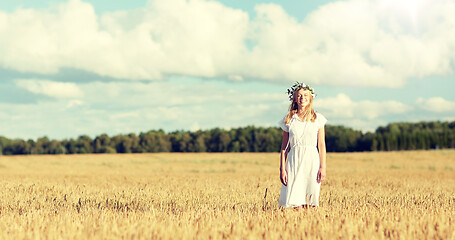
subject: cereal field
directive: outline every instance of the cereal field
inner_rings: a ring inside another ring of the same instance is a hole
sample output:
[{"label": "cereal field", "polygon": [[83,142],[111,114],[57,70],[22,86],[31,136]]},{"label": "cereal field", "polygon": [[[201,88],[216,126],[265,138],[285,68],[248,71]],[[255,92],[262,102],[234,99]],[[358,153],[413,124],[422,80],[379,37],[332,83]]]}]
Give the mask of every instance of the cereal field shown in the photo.
[{"label": "cereal field", "polygon": [[321,187],[321,207],[317,209],[305,209],[299,212],[291,209],[281,210],[277,205],[280,187],[278,153],[180,154],[162,153],[158,154],[25,156],[0,156],[0,239],[224,239],[277,239],[281,238],[300,239],[455,239],[455,150],[450,150],[370,153],[328,153],[327,179]]}]

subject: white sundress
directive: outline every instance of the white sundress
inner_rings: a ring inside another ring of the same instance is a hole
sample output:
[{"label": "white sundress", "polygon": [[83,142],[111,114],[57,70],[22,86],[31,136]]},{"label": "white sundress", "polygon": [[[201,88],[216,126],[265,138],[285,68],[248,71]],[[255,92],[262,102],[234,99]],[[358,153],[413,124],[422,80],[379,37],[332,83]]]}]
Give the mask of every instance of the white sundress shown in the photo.
[{"label": "white sundress", "polygon": [[317,117],[314,122],[302,121],[295,113],[289,123],[285,125],[284,118],[278,123],[284,131],[289,132],[289,151],[285,168],[287,173],[288,181],[287,186],[282,184],[279,201],[279,206],[288,207],[297,207],[303,205],[319,206],[320,183],[317,183],[317,174],[320,167],[320,163],[319,154],[317,148],[317,144],[318,130],[326,124],[327,120],[321,113],[316,113]]}]

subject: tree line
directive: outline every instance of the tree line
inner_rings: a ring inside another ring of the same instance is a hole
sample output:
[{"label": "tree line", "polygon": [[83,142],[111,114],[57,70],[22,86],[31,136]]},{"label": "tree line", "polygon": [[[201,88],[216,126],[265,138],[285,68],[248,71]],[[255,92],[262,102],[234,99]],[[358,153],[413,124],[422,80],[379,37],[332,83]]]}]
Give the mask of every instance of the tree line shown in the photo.
[{"label": "tree line", "polygon": [[[280,152],[282,136],[282,129],[275,127],[259,127],[249,126],[227,130],[217,128],[209,130],[197,131],[176,131],[167,133],[162,130],[154,130],[143,132],[138,135],[132,133],[125,135],[118,135],[110,137],[106,134],[102,134],[93,138],[86,135],[79,136],[77,139],[51,140],[46,137],[42,137],[35,140],[10,139],[0,136],[0,154],[7,155],[32,154],[76,154],[99,153],[142,153],[165,152]],[[375,132],[363,132],[342,126],[326,125],[326,143],[328,152],[386,151],[403,150],[434,149],[455,148],[455,122],[438,122],[400,123],[391,123],[384,127],[378,127]]]}]

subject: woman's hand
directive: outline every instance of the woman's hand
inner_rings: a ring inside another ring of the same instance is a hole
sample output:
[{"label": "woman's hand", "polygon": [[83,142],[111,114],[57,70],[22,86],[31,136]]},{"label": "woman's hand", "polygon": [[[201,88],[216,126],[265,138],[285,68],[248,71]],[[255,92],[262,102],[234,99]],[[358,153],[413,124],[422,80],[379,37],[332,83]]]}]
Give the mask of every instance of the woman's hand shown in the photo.
[{"label": "woman's hand", "polygon": [[284,169],[280,169],[280,179],[283,185],[287,186],[288,179],[287,178],[287,173]]},{"label": "woman's hand", "polygon": [[283,131],[283,137],[281,149],[280,158],[280,179],[283,185],[286,186],[288,182],[287,173],[285,169],[286,163],[287,154],[286,153],[288,149],[289,133],[285,131]]},{"label": "woman's hand", "polygon": [[317,175],[317,182],[320,183],[325,180],[326,174],[326,169],[324,168],[320,168]]}]

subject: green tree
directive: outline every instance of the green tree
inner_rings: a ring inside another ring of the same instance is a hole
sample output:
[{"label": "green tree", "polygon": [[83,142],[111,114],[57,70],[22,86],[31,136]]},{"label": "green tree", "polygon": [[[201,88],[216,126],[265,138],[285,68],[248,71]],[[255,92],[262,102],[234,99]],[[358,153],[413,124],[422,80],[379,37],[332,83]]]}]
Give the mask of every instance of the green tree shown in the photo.
[{"label": "green tree", "polygon": [[85,135],[80,135],[76,142],[77,153],[85,154],[94,152],[92,147],[93,143],[92,139],[89,136]]}]

